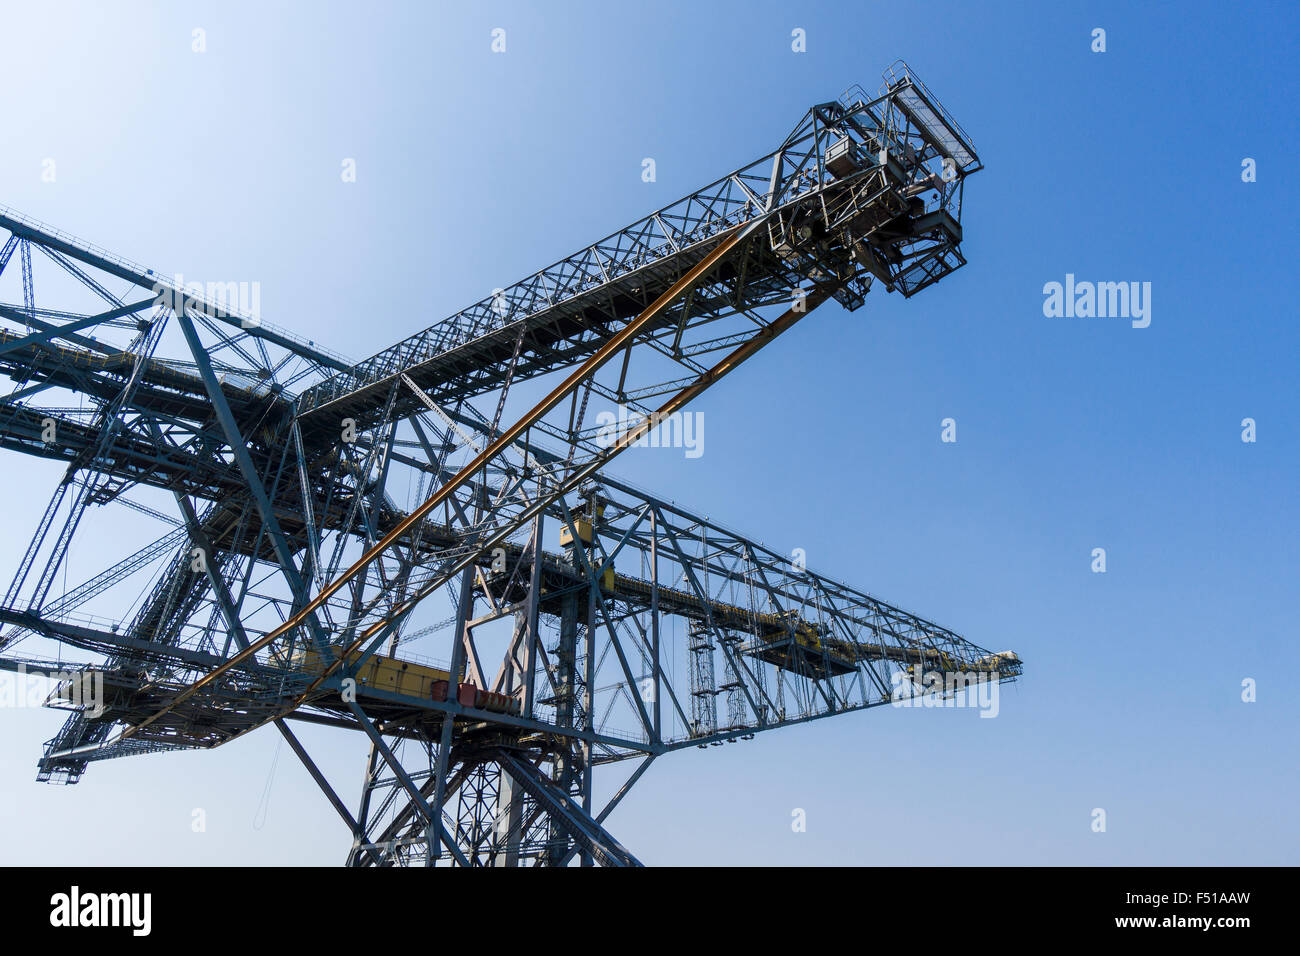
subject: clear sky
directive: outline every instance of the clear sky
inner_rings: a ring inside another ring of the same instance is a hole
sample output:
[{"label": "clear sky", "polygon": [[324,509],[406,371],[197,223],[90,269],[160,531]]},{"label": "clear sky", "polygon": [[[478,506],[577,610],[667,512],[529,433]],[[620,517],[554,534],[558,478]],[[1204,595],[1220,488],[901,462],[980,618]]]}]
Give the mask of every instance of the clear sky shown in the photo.
[{"label": "clear sky", "polygon": [[[986,167],[966,184],[964,269],[908,302],[877,287],[855,314],[827,305],[703,398],[705,454],[687,461],[678,449],[630,451],[615,472],[783,550],[804,548],[811,566],[950,627],[984,647],[1019,651],[1026,677],[1004,691],[996,720],[963,709],[876,709],[659,759],[608,822],[622,842],[648,864],[1107,864],[1298,864],[1296,666],[1298,469],[1296,255],[1297,21],[1294,4],[657,2],[652,4],[5,4],[0,201],[160,271],[259,280],[264,317],[358,358],[367,355],[772,150],[807,109],[856,83],[874,91],[885,66],[904,57],[973,137]],[[0,712],[0,806],[6,863],[341,863],[349,835],[275,732],[267,729],[219,750],[97,762],[75,788],[33,783],[40,746],[63,722],[55,711]],[[9,454],[0,458],[0,579],[8,580],[61,469]],[[1115,318],[1047,318],[1043,286],[1077,280],[1151,282],[1150,327]],[[366,753],[362,737],[306,727],[300,736],[353,803]],[[207,810],[207,833],[191,832],[192,808]],[[957,442],[940,442],[942,419],[957,421]],[[617,769],[595,779],[604,793],[622,780]],[[806,810],[807,832],[791,832],[793,809]],[[1107,832],[1092,832],[1094,808],[1107,811]],[[490,51],[495,27],[506,30],[506,52]],[[1242,419],[1255,419],[1257,441],[1242,442]],[[1106,573],[1093,573],[1093,549],[1106,549]],[[655,159],[656,182],[642,182],[642,159]],[[806,53],[792,51],[792,30],[806,31]],[[1106,30],[1106,52],[1092,52],[1094,28]],[[1257,182],[1241,181],[1246,157],[1256,161]],[[356,160],[356,183],[339,177],[347,158]],[[192,52],[194,28],[205,30],[206,52]],[[88,567],[117,553],[105,540]]]}]

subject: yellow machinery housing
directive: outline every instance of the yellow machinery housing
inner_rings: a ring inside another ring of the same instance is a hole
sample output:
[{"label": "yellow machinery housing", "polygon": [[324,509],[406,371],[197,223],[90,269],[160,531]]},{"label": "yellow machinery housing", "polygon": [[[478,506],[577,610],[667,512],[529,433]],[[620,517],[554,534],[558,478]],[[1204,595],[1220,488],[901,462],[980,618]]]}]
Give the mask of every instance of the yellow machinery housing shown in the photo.
[{"label": "yellow machinery housing", "polygon": [[[573,522],[578,534],[579,539],[586,545],[590,545],[592,541],[592,525],[590,521],[584,518],[575,518]],[[573,543],[574,537],[567,524],[560,527],[559,541],[561,546],[567,546]]]},{"label": "yellow machinery housing", "polygon": [[[574,515],[573,520],[573,525],[579,539],[586,549],[591,547],[594,538],[593,520],[587,517],[581,517]],[[604,591],[613,591],[615,587],[615,573],[613,567],[607,567],[600,576],[599,585]],[[566,523],[559,528],[559,543],[561,547],[568,547],[574,543],[574,535]],[[595,509],[595,520],[602,518],[605,510],[605,504],[596,504]]]},{"label": "yellow machinery housing", "polygon": [[[374,655],[365,662],[355,677],[361,686],[427,700],[431,698],[432,686],[435,681],[449,681],[449,672],[430,666],[396,658]],[[298,649],[290,658],[290,666],[313,673],[320,673],[326,668],[321,653],[313,646]],[[336,661],[341,655],[343,648],[331,646],[330,652]],[[350,662],[360,658],[360,649],[349,655]]]}]

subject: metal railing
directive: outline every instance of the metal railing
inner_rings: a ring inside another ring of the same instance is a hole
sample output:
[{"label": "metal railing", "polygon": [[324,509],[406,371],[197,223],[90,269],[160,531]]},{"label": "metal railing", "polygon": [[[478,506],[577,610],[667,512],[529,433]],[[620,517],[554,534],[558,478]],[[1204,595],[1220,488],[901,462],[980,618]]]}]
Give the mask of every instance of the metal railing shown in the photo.
[{"label": "metal railing", "polygon": [[916,88],[927,103],[938,115],[939,119],[955,134],[972,155],[977,155],[977,150],[972,139],[932,92],[901,57],[888,67],[882,74],[885,83],[882,87],[882,95],[901,86],[910,85]]},{"label": "metal railing", "polygon": [[118,255],[87,241],[28,216],[4,204],[0,204],[0,225],[12,222],[31,232],[59,241],[93,257],[106,261],[133,275],[142,286],[145,279],[151,283],[154,291],[159,292],[161,287],[172,293],[235,319],[250,333],[256,328],[262,328],[306,349],[317,352],[345,365],[355,364],[351,358],[307,339],[288,329],[262,320],[259,316],[212,301],[204,295],[189,292],[164,274]]}]

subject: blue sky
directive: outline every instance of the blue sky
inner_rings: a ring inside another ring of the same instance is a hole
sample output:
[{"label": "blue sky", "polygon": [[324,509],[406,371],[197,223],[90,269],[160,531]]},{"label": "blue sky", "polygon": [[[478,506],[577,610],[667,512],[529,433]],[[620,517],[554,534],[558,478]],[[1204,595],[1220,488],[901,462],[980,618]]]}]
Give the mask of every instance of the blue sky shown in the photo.
[{"label": "blue sky", "polygon": [[[805,548],[810,565],[1026,661],[1025,680],[1004,690],[997,720],[966,710],[871,710],[658,760],[608,823],[646,863],[1294,864],[1300,860],[1296,699],[1297,477],[1295,252],[1296,192],[1287,177],[1296,152],[1296,10],[1289,4],[821,4],[664,2],[653,4],[298,5],[228,4],[26,5],[6,11],[0,201],[158,270],[257,279],[265,317],[356,357],[368,355],[773,149],[807,109],[905,58],[973,137],[986,168],[966,184],[964,269],[910,301],[877,288],[855,314],[827,305],[703,398],[705,455],[630,451],[615,472],[784,550]],[[269,729],[217,750],[103,762],[73,789],[32,783],[39,746],[62,722],[55,712],[7,711],[0,741],[0,815],[13,821],[4,857],[12,862],[341,863],[349,842],[333,811]],[[1152,283],[1152,324],[1043,316],[1044,283],[1078,279]],[[10,455],[0,469],[0,576],[7,580],[60,471]],[[362,740],[308,727],[302,738],[351,802],[366,756]],[[191,808],[207,809],[208,833],[191,833]],[[940,442],[940,420],[956,419],[958,442]],[[507,52],[490,52],[492,28],[506,29]],[[807,833],[791,832],[791,809],[807,811]],[[1107,549],[1107,573],[1090,571],[1095,547]],[[1243,158],[1257,161],[1258,182],[1241,182]],[[343,159],[356,159],[357,182],[340,182]],[[1258,441],[1240,441],[1244,417],[1257,421]],[[806,30],[807,53],[791,52],[793,29]],[[656,182],[641,181],[642,158],[656,159]],[[1241,702],[1244,678],[1257,681],[1258,701]],[[206,53],[191,52],[193,28],[206,30]],[[1090,829],[1096,807],[1107,810],[1107,833]],[[1106,29],[1106,53],[1090,51],[1096,27]],[[56,182],[40,180],[46,158],[56,160]]]}]

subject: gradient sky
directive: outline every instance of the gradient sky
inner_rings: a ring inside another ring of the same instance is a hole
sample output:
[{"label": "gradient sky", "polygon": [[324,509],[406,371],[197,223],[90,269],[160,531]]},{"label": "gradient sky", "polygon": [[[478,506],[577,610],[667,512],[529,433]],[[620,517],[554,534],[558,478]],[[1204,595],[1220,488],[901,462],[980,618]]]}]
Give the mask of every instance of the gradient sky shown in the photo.
[{"label": "gradient sky", "polygon": [[[1295,190],[1284,185],[1298,151],[1294,4],[1056,4],[661,2],[650,4],[5,4],[0,202],[161,271],[260,281],[264,318],[361,358],[774,149],[807,109],[857,83],[872,91],[890,62],[904,57],[973,137],[986,167],[966,184],[964,269],[908,302],[877,287],[857,313],[827,305],[703,398],[705,454],[688,461],[679,450],[629,451],[614,472],[783,550],[805,548],[809,565],[1025,661],[1024,681],[1004,688],[996,720],[962,709],[875,709],[659,759],[608,823],[646,864],[1298,864],[1296,663],[1298,472]],[[213,751],[97,762],[75,788],[33,783],[40,746],[63,722],[55,711],[0,712],[0,859],[11,863],[340,864],[349,836],[301,767],[269,728]],[[0,459],[0,579],[8,580],[62,469],[8,454]],[[1152,283],[1152,323],[1044,317],[1042,286],[1065,278]],[[366,752],[363,737],[304,726],[300,736],[348,801],[355,802]],[[115,541],[80,541],[76,560],[101,567],[120,552]],[[598,796],[622,782],[618,768],[596,776]],[[958,442],[940,443],[940,420],[956,419]],[[490,52],[492,28],[507,30],[507,52]],[[1241,182],[1242,158],[1257,160],[1258,182]],[[207,833],[190,831],[194,807],[207,810]],[[356,159],[357,183],[340,182],[343,159]],[[1095,547],[1107,549],[1107,573],[1090,571]],[[1257,421],[1258,442],[1240,440],[1244,417]],[[1092,809],[1107,810],[1107,833],[1092,832]],[[1095,27],[1107,30],[1107,52],[1090,52]],[[807,832],[791,832],[792,809],[806,810]],[[793,29],[806,30],[807,53],[791,52]],[[656,159],[657,182],[641,181],[643,158]],[[206,53],[191,52],[193,28],[206,30]],[[1257,681],[1257,702],[1241,702],[1245,678]],[[44,159],[56,160],[56,182],[41,182]]]}]

